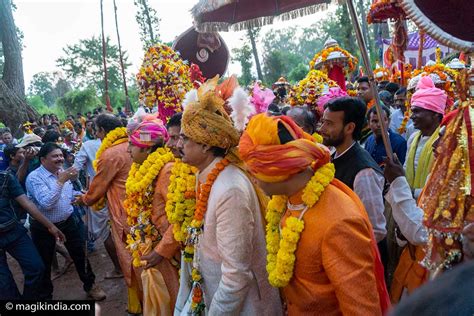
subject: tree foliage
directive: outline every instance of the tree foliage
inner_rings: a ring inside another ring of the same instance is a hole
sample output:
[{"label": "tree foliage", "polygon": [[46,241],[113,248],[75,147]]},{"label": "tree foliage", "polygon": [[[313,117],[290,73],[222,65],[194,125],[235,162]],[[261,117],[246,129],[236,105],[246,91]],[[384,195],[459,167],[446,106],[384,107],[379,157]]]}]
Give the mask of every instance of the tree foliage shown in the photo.
[{"label": "tree foliage", "polygon": [[[68,79],[72,84],[74,88],[82,88],[95,87],[102,96],[105,88],[103,74],[102,51],[102,42],[100,38],[94,36],[89,39],[83,39],[73,45],[68,45],[63,49],[64,55],[56,60],[57,64],[63,71]],[[119,51],[116,45],[111,44],[109,36],[106,39],[106,46],[107,54],[106,58],[108,74],[109,90],[117,90],[122,88],[122,81],[119,58]],[[124,52],[124,66],[126,70],[130,66],[126,52]]]},{"label": "tree foliage", "polygon": [[152,8],[147,0],[134,0],[134,4],[137,10],[135,17],[140,29],[140,38],[142,42],[144,50],[147,50],[151,46],[159,42],[159,28],[160,20],[158,17],[156,10]]},{"label": "tree foliage", "polygon": [[74,115],[74,114],[79,112],[84,113],[93,109],[102,103],[101,102],[97,95],[96,89],[90,87],[83,90],[74,90],[67,93],[62,97],[57,99],[57,105],[64,109],[65,113]]},{"label": "tree foliage", "polygon": [[36,96],[40,97],[45,104],[49,107],[54,106],[56,99],[63,96],[72,89],[68,81],[63,78],[60,73],[56,72],[52,73],[48,72],[40,72],[33,76],[28,89],[28,94],[31,96]]},{"label": "tree foliage", "polygon": [[244,86],[248,85],[253,81],[254,77],[252,74],[252,49],[248,43],[244,43],[240,48],[235,48],[231,51],[233,52],[232,60],[240,63],[242,73],[239,79],[240,84],[244,85]]}]

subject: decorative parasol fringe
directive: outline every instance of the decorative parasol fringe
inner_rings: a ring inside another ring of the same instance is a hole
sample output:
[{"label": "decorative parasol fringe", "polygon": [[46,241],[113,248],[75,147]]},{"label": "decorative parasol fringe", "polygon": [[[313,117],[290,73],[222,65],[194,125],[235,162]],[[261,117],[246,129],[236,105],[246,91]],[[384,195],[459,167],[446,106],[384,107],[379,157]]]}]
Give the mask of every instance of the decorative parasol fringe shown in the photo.
[{"label": "decorative parasol fringe", "polygon": [[[287,21],[319,12],[327,10],[330,4],[343,2],[346,0],[327,0],[327,2],[310,6],[292,11],[286,12],[278,16],[269,16],[252,19],[232,24],[228,22],[200,22],[195,20],[195,29],[199,32],[203,33],[208,32],[231,31],[240,31],[257,27],[268,25],[273,23],[275,19],[279,19],[283,21]],[[194,14],[199,10],[192,9],[195,18],[198,15]]]}]

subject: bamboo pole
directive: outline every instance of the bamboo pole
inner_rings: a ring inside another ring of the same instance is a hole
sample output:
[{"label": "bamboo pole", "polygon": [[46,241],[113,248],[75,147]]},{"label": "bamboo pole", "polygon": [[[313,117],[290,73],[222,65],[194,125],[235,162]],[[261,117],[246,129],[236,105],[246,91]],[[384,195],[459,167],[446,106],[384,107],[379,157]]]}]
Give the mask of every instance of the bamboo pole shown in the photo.
[{"label": "bamboo pole", "polygon": [[354,5],[353,0],[347,0],[346,2],[347,6],[354,28],[356,35],[357,42],[360,50],[364,68],[367,75],[369,79],[369,85],[375,100],[375,104],[376,110],[381,127],[382,131],[382,137],[384,145],[386,150],[387,156],[391,159],[393,159],[393,154],[392,149],[388,135],[387,127],[384,120],[382,115],[383,111],[381,106],[381,102],[377,91],[375,81],[368,54],[365,41],[361,29],[357,16]]},{"label": "bamboo pole", "polygon": [[106,44],[104,28],[103,6],[103,0],[100,0],[101,25],[102,35],[102,55],[104,71],[104,94],[106,105],[107,111],[112,112],[113,112],[113,110],[111,106],[110,100],[108,92],[108,77],[106,59]]}]

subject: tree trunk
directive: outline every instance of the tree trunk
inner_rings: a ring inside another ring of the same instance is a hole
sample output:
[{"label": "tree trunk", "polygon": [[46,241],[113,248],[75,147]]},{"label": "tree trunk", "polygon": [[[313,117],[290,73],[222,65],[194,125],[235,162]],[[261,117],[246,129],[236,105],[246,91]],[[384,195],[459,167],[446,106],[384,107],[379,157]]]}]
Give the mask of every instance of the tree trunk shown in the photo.
[{"label": "tree trunk", "polygon": [[5,61],[3,72],[3,79],[8,87],[10,88],[21,97],[25,97],[25,88],[22,63],[21,50],[12,13],[11,4],[11,0],[0,0],[0,33]]},{"label": "tree trunk", "polygon": [[12,13],[11,0],[0,0],[0,41],[1,39],[4,55],[4,65],[3,76],[0,82],[0,115],[1,121],[11,129],[15,135],[18,130],[19,125],[29,120],[37,119],[38,113],[25,102],[25,90],[22,61],[21,50]]},{"label": "tree trunk", "polygon": [[263,81],[263,76],[261,68],[261,65],[259,60],[258,51],[257,52],[255,37],[252,29],[248,29],[248,35],[251,43],[253,55],[254,56],[257,72],[258,80],[259,80]]}]

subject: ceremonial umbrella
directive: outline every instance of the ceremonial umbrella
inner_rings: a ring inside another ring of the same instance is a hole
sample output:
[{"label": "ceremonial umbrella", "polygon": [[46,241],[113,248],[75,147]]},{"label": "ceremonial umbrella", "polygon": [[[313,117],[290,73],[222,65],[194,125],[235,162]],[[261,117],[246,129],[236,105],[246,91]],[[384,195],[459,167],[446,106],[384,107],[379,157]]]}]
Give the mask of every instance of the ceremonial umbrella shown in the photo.
[{"label": "ceremonial umbrella", "polygon": [[[292,19],[326,9],[330,3],[343,1],[319,0],[212,0],[201,0],[193,7],[192,11],[195,21],[195,27],[198,32],[211,32],[248,29],[249,28],[271,24],[277,16],[282,20]],[[374,96],[377,112],[381,125],[383,141],[388,157],[392,158],[393,155],[387,131],[387,127],[382,117],[382,110],[373,75],[371,68],[366,46],[355,10],[353,0],[345,0],[354,27],[366,74],[368,75],[371,89]]]},{"label": "ceremonial umbrella", "polygon": [[474,53],[474,1],[470,0],[454,0],[450,1],[442,0],[401,0],[401,5],[408,17],[414,21],[420,29],[422,29],[432,37],[449,47],[468,53]]}]

